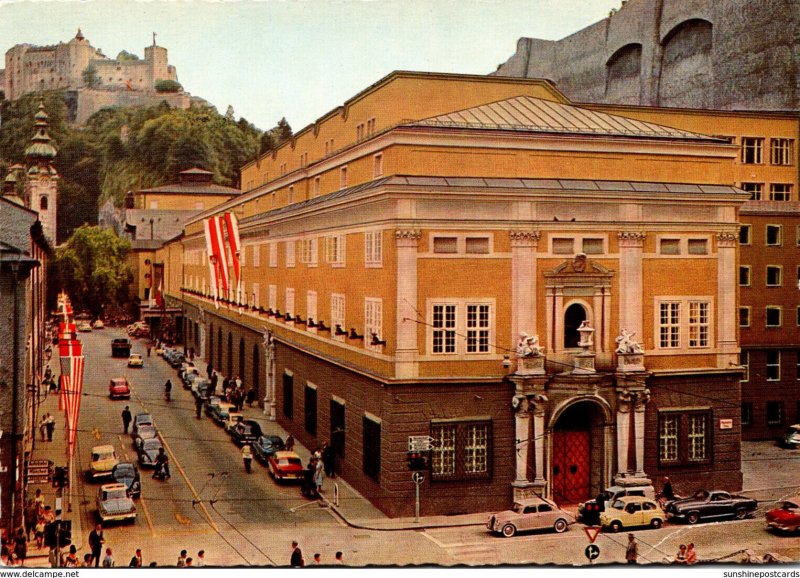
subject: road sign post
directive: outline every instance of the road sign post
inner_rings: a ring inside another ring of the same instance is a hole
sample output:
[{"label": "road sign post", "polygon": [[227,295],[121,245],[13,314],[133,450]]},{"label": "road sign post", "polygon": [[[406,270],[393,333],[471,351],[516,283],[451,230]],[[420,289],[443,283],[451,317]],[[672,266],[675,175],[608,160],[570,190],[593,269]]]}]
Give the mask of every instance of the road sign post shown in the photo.
[{"label": "road sign post", "polygon": [[592,564],[593,560],[597,559],[600,554],[600,549],[598,545],[594,544],[589,544],[585,549],[584,553],[590,564]]},{"label": "road sign post", "polygon": [[411,478],[415,485],[416,486],[415,491],[416,496],[415,507],[415,523],[419,523],[420,501],[420,486],[424,481],[424,477],[422,473],[418,472],[414,472]]}]

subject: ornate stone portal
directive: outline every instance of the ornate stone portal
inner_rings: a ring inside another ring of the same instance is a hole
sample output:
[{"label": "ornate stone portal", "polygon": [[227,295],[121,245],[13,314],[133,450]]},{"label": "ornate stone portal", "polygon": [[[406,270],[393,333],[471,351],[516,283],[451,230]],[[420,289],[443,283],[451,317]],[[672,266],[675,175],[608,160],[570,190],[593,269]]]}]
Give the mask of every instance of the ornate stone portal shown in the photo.
[{"label": "ornate stone portal", "polygon": [[539,345],[539,340],[538,335],[530,336],[524,332],[520,334],[516,352],[518,361],[516,374],[525,376],[545,374],[545,365],[544,348]]}]

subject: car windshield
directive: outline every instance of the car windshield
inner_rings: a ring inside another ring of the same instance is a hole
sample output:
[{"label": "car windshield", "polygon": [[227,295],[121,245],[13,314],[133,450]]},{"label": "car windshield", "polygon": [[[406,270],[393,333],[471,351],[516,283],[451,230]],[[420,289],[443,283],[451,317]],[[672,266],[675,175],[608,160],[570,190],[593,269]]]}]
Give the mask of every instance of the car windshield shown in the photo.
[{"label": "car windshield", "polygon": [[136,422],[138,425],[142,425],[146,424],[150,425],[153,423],[152,418],[149,414],[141,414],[136,416]]},{"label": "car windshield", "polygon": [[782,509],[788,511],[793,511],[800,510],[800,506],[796,503],[788,501],[787,501],[783,503]]},{"label": "car windshield", "polygon": [[300,458],[280,458],[277,463],[281,466],[297,465],[302,467],[302,463]]},{"label": "car windshield", "polygon": [[697,491],[694,497],[695,499],[700,500],[704,500],[708,499],[709,495],[708,491],[702,490],[698,490],[700,491]]},{"label": "car windshield", "polygon": [[103,491],[103,500],[112,500],[127,499],[127,492],[123,487],[118,489],[110,490]]},{"label": "car windshield", "polygon": [[115,458],[114,451],[113,450],[109,451],[96,452],[92,456],[93,461],[97,461],[111,459]]},{"label": "car windshield", "polygon": [[616,500],[612,505],[612,508],[620,510],[623,510],[625,506],[624,502],[620,500]]},{"label": "car windshield", "polygon": [[156,450],[162,446],[161,441],[156,438],[150,438],[152,439],[147,439],[143,441],[142,448],[146,451]]}]

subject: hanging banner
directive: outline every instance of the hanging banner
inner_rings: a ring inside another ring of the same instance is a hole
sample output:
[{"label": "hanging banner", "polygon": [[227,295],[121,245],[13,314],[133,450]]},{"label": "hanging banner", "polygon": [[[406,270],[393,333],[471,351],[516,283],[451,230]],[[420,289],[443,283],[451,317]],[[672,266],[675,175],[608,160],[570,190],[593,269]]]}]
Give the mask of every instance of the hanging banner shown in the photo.
[{"label": "hanging banner", "polygon": [[207,251],[210,283],[210,290],[216,305],[218,296],[218,290],[216,270],[216,258],[213,252],[210,219],[204,219],[204,227]]},{"label": "hanging banner", "polygon": [[224,217],[228,241],[230,247],[234,272],[236,284],[236,298],[237,302],[241,302],[241,291],[240,256],[241,246],[238,225],[238,221],[235,215],[231,213],[225,213]]},{"label": "hanging banner", "polygon": [[73,358],[72,369],[72,374],[66,384],[67,388],[64,396],[66,407],[66,423],[67,427],[69,455],[74,455],[76,442],[82,390],[84,367],[84,358],[81,354],[81,356]]}]

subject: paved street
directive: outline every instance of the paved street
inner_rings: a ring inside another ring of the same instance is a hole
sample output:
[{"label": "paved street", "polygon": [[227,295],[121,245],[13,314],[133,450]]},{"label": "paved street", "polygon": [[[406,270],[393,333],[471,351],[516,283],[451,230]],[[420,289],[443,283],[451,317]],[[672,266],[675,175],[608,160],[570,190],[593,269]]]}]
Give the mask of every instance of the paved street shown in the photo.
[{"label": "paved street", "polygon": [[[149,470],[142,471],[142,497],[137,503],[140,512],[135,524],[109,525],[105,531],[107,544],[113,548],[118,562],[127,562],[136,547],[142,547],[146,563],[173,564],[184,547],[192,555],[205,548],[210,565],[286,565],[292,539],[299,540],[307,561],[318,551],[328,563],[340,549],[349,565],[384,564],[492,565],[497,564],[587,564],[583,550],[589,542],[579,523],[564,534],[534,533],[507,539],[486,534],[483,515],[423,518],[418,525],[410,519],[387,519],[339,479],[342,500],[335,511],[304,499],[296,486],[279,486],[270,479],[265,468],[255,461],[252,475],[245,474],[239,451],[223,430],[206,417],[196,419],[193,397],[182,388],[174,370],[155,354],[147,358],[143,340],[134,340],[134,351],[146,356],[143,369],[127,369],[126,360],[111,358],[110,339],[123,334],[120,328],[81,334],[87,360],[76,461],[74,522],[75,541],[85,553],[88,532],[96,522],[94,496],[99,484],[87,482],[85,475],[92,445],[113,444],[122,460],[137,460],[131,437],[122,433],[121,411],[127,403],[133,413],[151,412],[170,455],[172,478],[165,483],[151,479]],[[741,522],[730,521],[697,525],[668,525],[661,529],[636,531],[643,562],[662,562],[675,553],[680,543],[695,542],[701,560],[715,560],[747,547],[759,554],[773,552],[800,560],[798,539],[767,533],[762,516],[776,498],[795,494],[800,452],[782,450],[770,442],[744,443],[743,462],[746,492],[763,502],[754,517]],[[602,552],[597,563],[622,562],[624,557],[624,534],[601,534],[596,541]],[[131,402],[110,400],[107,395],[109,378],[126,375],[132,384]],[[257,408],[246,408],[246,418],[257,419],[266,433],[287,434]],[[163,386],[168,377],[174,382],[172,401],[164,401]],[[43,404],[46,411],[58,410],[52,396]],[[325,494],[332,500],[332,482],[327,480]],[[309,450],[299,447],[298,452],[306,459]],[[40,451],[52,449],[45,443]]]}]

